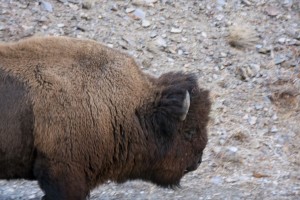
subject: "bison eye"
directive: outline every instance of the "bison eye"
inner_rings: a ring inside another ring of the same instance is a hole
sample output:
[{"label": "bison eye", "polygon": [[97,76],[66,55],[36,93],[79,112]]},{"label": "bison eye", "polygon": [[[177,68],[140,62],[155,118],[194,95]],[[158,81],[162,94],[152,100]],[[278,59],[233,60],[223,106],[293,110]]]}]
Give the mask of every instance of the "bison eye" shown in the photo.
[{"label": "bison eye", "polygon": [[185,138],[189,140],[191,140],[194,136],[196,134],[196,130],[194,129],[190,130],[185,131]]}]

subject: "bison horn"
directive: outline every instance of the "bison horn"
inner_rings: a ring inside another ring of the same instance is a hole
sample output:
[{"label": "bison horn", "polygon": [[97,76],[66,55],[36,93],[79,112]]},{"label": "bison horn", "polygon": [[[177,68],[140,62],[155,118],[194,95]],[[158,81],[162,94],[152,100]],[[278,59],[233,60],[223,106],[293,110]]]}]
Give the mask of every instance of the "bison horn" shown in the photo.
[{"label": "bison horn", "polygon": [[188,91],[186,91],[185,100],[184,98],[183,104],[183,108],[182,106],[183,113],[181,117],[180,118],[181,121],[184,121],[186,117],[189,110],[190,104],[190,95]]}]

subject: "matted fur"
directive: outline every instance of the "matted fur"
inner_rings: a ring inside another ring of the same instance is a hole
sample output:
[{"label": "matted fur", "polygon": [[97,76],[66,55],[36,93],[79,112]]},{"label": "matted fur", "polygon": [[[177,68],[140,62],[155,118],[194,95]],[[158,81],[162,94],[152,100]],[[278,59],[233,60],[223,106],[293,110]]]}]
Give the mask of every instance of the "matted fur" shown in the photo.
[{"label": "matted fur", "polygon": [[[37,180],[45,193],[45,199],[85,199],[91,189],[108,180],[122,182],[131,179],[141,179],[150,181],[162,186],[177,185],[185,172],[195,170],[201,162],[202,152],[207,142],[207,133],[206,128],[209,118],[210,104],[208,91],[200,89],[195,75],[178,72],[167,73],[158,78],[143,74],[132,58],[122,53],[104,46],[94,41],[75,39],[64,37],[34,37],[14,43],[0,44],[0,178],[5,179],[23,178]],[[183,105],[187,90],[190,96],[190,106],[185,120],[180,120],[185,112]]]}]

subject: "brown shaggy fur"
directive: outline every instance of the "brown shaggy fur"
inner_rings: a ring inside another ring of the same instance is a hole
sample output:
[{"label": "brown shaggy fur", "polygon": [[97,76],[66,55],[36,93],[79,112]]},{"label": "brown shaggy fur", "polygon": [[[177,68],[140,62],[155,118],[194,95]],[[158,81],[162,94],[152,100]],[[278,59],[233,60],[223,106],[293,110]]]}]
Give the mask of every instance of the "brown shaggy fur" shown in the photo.
[{"label": "brown shaggy fur", "polygon": [[[36,37],[14,43],[0,44],[0,179],[14,179],[21,178],[37,180],[45,193],[45,199],[65,200],[85,199],[91,189],[107,180],[122,182],[131,179],[141,179],[153,182],[162,186],[170,186],[177,185],[185,172],[195,170],[201,162],[202,152],[207,142],[207,134],[206,127],[208,122],[210,109],[209,92],[199,88],[195,75],[176,72],[167,73],[158,78],[143,74],[132,58],[122,53],[104,46],[94,41],[88,40],[73,39],[65,37]],[[187,90],[190,95],[190,107],[185,120],[179,120],[184,113],[183,104]]]}]

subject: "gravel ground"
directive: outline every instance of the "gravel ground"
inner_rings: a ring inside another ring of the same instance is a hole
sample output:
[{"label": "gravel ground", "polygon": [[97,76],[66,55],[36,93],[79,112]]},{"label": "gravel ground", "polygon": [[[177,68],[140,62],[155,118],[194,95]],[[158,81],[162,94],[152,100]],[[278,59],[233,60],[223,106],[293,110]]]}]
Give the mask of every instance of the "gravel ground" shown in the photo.
[{"label": "gravel ground", "polygon": [[[35,35],[66,35],[74,37],[94,39],[116,49],[120,49],[135,57],[145,72],[157,75],[170,70],[192,71],[198,74],[200,82],[204,87],[210,89],[213,105],[209,130],[209,143],[205,151],[203,162],[198,170],[187,175],[182,180],[181,187],[175,190],[163,189],[149,183],[138,181],[129,182],[119,185],[110,182],[100,186],[91,193],[91,199],[242,199],[300,199],[300,128],[299,124],[300,120],[300,1],[296,0],[176,0],[118,0],[50,0],[44,1],[30,0],[0,0],[0,41],[12,41]],[[10,181],[0,180],[0,199],[40,199],[43,194],[36,183],[22,180]]]}]

